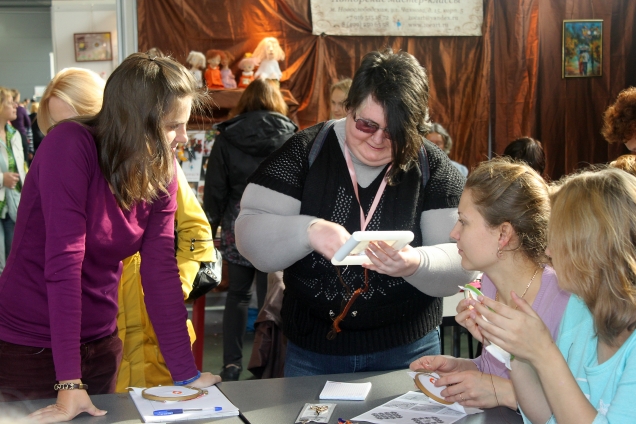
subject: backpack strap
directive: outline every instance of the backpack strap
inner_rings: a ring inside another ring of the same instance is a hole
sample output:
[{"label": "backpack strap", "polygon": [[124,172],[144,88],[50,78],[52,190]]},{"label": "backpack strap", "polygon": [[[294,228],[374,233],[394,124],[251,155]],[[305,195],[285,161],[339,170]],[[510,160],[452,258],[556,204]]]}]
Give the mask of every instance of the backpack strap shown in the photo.
[{"label": "backpack strap", "polygon": [[316,158],[320,152],[326,138],[328,131],[333,127],[336,120],[329,120],[324,123],[321,129],[314,140],[312,147],[309,154],[308,159],[309,167],[311,167]]},{"label": "backpack strap", "polygon": [[420,168],[422,175],[422,183],[424,188],[426,186],[430,178],[430,167],[428,157],[426,150],[424,146],[422,146],[418,153]]}]

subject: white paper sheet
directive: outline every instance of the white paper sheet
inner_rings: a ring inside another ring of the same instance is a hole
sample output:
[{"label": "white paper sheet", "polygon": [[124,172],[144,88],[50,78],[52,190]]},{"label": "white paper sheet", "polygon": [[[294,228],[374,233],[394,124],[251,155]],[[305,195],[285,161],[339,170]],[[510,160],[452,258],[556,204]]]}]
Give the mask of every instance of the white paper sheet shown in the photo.
[{"label": "white paper sheet", "polygon": [[345,383],[341,382],[327,381],[319,397],[322,400],[365,400],[372,386],[371,382],[361,383]]},{"label": "white paper sheet", "polygon": [[[219,418],[239,415],[239,409],[229,401],[225,395],[215,386],[207,387],[208,394],[188,401],[168,402],[153,401],[143,398],[141,394],[144,388],[133,388],[129,393],[137,408],[144,422],[149,423],[181,421],[186,421],[204,418]],[[185,411],[181,414],[158,416],[153,415],[153,411],[166,409],[203,409],[200,411]],[[221,407],[221,411],[215,411],[215,407]]]},{"label": "white paper sheet", "polygon": [[[354,421],[367,421],[371,423],[400,424],[434,424],[450,424],[465,416],[466,414],[446,406],[433,401],[421,392],[410,391],[404,395],[390,401],[352,419]],[[480,412],[484,412],[475,408],[466,408]]]}]

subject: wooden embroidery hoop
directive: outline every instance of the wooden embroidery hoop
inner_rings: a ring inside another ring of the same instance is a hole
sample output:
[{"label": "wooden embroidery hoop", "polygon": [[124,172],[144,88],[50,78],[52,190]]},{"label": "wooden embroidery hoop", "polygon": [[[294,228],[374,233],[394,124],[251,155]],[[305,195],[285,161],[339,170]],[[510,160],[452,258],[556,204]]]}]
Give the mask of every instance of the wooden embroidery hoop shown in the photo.
[{"label": "wooden embroidery hoop", "polygon": [[417,374],[415,376],[414,380],[415,384],[418,388],[421,391],[430,398],[442,404],[447,405],[451,405],[455,402],[450,402],[430,392],[420,381],[419,376],[426,376],[430,378],[436,378],[431,374],[423,370],[416,370]]},{"label": "wooden embroidery hoop", "polygon": [[143,398],[154,401],[159,401],[163,402],[170,401],[185,401],[195,399],[203,395],[207,395],[208,391],[204,389],[200,389],[195,387],[189,386],[175,386],[174,385],[175,389],[181,389],[185,388],[196,391],[195,393],[181,396],[173,396],[169,397],[154,395],[146,391],[161,387],[163,390],[167,387],[174,387],[172,386],[158,386],[144,389],[141,394]]}]

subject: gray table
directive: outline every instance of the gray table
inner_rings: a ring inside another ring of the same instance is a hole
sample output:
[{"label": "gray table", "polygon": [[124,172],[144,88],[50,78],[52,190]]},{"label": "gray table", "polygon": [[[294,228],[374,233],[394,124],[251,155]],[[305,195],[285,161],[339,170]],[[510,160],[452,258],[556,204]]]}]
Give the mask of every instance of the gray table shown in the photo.
[{"label": "gray table", "polygon": [[[338,404],[329,424],[336,424],[338,417],[350,419],[403,394],[411,390],[417,390],[404,369],[400,371],[344,374],[278,379],[254,380],[221,383],[219,387],[240,410],[247,420],[253,424],[292,424],[306,402],[319,403],[319,394],[327,380],[345,382],[372,382],[372,389],[365,401],[329,401]],[[92,396],[93,402],[97,407],[107,410],[108,414],[103,417],[93,417],[83,414],[71,422],[76,423],[104,424],[109,423],[141,423],[140,417],[128,393]],[[521,417],[507,408],[502,407],[488,410],[481,414],[467,416],[456,422],[460,424],[497,423],[513,424],[522,422]],[[52,400],[40,400],[27,402],[0,403],[0,416],[5,415],[8,409],[29,412],[49,404]],[[187,421],[193,423],[206,423],[220,421],[225,424],[236,424],[245,423],[238,416],[219,420],[205,420]]]}]

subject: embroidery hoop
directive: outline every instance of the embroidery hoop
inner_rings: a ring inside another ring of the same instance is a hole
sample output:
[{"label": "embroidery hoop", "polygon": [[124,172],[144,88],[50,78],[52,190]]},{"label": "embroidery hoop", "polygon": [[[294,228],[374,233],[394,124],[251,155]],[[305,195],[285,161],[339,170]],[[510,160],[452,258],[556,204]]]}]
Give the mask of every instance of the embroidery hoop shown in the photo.
[{"label": "embroidery hoop", "polygon": [[[164,402],[168,401],[172,402],[177,401],[185,401],[195,399],[203,395],[207,395],[208,391],[204,389],[200,389],[192,386],[158,386],[144,389],[141,394],[143,398],[154,401]],[[157,394],[153,394],[152,391],[156,391],[158,389],[162,393],[168,390],[175,392],[183,392],[185,388],[195,392],[181,395],[175,394],[175,396],[168,396]]]},{"label": "embroidery hoop", "polygon": [[[442,404],[447,405],[451,405],[455,402],[450,402],[440,397],[428,390],[425,386],[420,380],[420,376],[425,376],[429,378],[433,378],[438,379],[434,375],[422,369],[416,370],[417,374],[415,375],[414,380],[415,384],[419,390],[430,398]],[[441,387],[439,391],[443,390]]]}]

